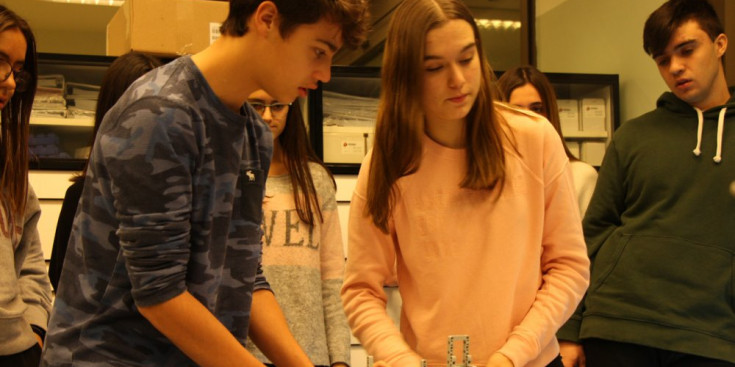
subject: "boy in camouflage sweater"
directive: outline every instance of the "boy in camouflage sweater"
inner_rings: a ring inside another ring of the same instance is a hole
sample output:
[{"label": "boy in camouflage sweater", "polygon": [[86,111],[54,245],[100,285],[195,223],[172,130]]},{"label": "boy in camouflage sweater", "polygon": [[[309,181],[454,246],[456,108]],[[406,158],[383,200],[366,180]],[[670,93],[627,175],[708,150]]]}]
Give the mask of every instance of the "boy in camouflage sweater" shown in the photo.
[{"label": "boy in camouflage sweater", "polygon": [[243,346],[248,334],[276,365],[310,367],[311,363],[288,331],[288,326],[260,269],[263,188],[272,152],[272,134],[246,102],[249,93],[262,88],[285,102],[306,95],[307,90],[329,80],[332,56],[343,44],[356,45],[365,31],[366,3],[362,0],[322,0],[294,1],[231,0],[229,15],[221,29],[222,37],[197,55],[182,57],[138,79],[105,116],[92,152],[85,185],[72,233],[47,336],[42,366],[89,366],[112,365],[159,366],[261,366]]}]

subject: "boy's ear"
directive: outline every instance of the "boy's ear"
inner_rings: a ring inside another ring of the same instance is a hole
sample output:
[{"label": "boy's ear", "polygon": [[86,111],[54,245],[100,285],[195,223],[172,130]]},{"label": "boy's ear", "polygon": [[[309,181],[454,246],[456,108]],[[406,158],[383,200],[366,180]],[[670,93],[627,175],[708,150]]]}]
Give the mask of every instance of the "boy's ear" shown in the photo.
[{"label": "boy's ear", "polygon": [[714,43],[718,56],[718,57],[722,57],[725,53],[727,49],[728,40],[727,36],[723,33],[721,33],[715,38]]},{"label": "boy's ear", "polygon": [[253,15],[252,22],[253,20],[253,28],[260,34],[267,36],[267,33],[276,30],[276,21],[278,14],[278,10],[275,4],[270,1],[263,1],[257,8]]}]

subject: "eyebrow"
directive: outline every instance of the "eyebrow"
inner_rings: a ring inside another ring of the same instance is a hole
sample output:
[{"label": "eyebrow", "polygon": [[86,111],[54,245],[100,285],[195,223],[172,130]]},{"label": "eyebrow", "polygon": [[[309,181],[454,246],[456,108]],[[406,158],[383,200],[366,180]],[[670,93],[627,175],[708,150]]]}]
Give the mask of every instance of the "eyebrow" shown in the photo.
[{"label": "eyebrow", "polygon": [[253,99],[248,99],[247,102],[250,103],[258,103],[266,105],[266,104],[270,105],[279,104],[285,104],[275,99],[270,102],[265,101],[267,100],[255,98]]},{"label": "eyebrow", "polygon": [[326,45],[332,52],[336,52],[338,49],[338,47],[333,43],[327,40],[323,39],[317,39],[317,41],[322,43]]},{"label": "eyebrow", "polygon": [[695,39],[691,39],[680,43],[674,47],[674,50],[677,50],[685,47],[696,43],[698,41]]},{"label": "eyebrow", "polygon": [[[3,51],[0,51],[0,58],[1,58],[9,62],[10,57]],[[11,66],[18,66],[23,67],[25,63],[25,60],[17,60],[14,65]]]},{"label": "eyebrow", "polygon": [[[475,42],[471,42],[471,43],[467,45],[461,49],[460,54],[465,52],[470,49],[476,46],[476,44]],[[425,55],[424,60],[425,61],[439,59],[443,58],[442,57],[434,55]]]},{"label": "eyebrow", "polygon": [[[697,43],[697,39],[690,39],[682,42],[676,45],[673,50],[674,52],[680,49],[693,44]],[[653,55],[652,58],[655,59],[664,56],[665,52],[661,52]]]}]

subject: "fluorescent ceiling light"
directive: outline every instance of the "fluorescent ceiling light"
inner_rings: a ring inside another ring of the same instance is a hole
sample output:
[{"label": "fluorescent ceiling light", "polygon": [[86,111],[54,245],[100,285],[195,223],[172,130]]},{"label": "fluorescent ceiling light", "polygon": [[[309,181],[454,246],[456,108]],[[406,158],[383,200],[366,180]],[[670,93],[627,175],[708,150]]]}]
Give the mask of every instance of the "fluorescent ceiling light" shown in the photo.
[{"label": "fluorescent ceiling light", "polygon": [[121,6],[124,2],[124,0],[45,0],[45,1],[57,3],[77,4],[88,5],[111,6],[117,7]]},{"label": "fluorescent ceiling light", "polygon": [[516,30],[521,29],[522,25],[520,21],[507,20],[493,19],[474,19],[479,28],[483,29],[498,30]]}]

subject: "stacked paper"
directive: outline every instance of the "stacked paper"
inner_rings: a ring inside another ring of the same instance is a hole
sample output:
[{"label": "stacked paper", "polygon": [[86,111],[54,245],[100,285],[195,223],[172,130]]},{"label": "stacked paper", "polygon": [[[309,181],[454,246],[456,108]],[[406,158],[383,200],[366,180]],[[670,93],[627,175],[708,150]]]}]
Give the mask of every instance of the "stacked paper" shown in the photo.
[{"label": "stacked paper", "polygon": [[51,75],[38,75],[38,85],[33,105],[32,115],[37,116],[44,116],[67,117],[67,112],[65,94],[65,80],[63,75],[57,74]]},{"label": "stacked paper", "polygon": [[68,93],[66,97],[69,105],[68,109],[72,117],[94,117],[100,86],[88,84],[70,82],[66,84]]}]

